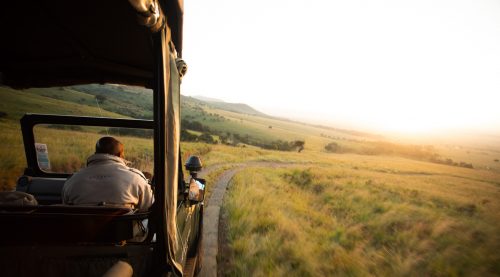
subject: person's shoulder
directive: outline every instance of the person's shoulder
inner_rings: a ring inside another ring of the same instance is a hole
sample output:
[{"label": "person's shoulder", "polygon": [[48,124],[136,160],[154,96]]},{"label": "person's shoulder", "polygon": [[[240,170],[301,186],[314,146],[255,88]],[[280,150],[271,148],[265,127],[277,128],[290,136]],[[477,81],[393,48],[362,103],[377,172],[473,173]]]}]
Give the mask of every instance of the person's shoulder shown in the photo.
[{"label": "person's shoulder", "polygon": [[134,168],[130,168],[129,166],[128,170],[136,175],[138,175],[140,178],[141,179],[145,181],[146,182],[148,182],[148,180],[140,170]]}]

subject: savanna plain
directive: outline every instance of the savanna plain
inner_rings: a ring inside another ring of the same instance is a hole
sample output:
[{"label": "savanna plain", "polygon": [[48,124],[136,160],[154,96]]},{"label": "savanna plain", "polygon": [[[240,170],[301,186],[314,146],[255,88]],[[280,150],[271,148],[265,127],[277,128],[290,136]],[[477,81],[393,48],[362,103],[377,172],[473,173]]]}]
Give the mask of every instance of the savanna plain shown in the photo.
[{"label": "savanna plain", "polygon": [[[227,103],[217,105],[188,97],[182,97],[182,116],[193,128],[185,131],[194,136],[181,143],[184,161],[189,155],[200,155],[206,168],[217,167],[207,178],[209,191],[224,169],[246,166],[232,179],[224,200],[218,260],[220,274],[226,276],[500,276],[500,153],[499,142],[459,144],[428,143],[411,144],[365,133],[300,123],[267,116],[247,110],[243,112]],[[95,85],[95,86],[19,91],[1,87],[0,175],[2,190],[12,190],[26,165],[18,120],[26,112],[137,118],[148,118],[149,93],[137,88]],[[35,129],[35,138],[48,146],[53,171],[72,172],[84,166],[86,157],[92,153],[95,140],[111,130],[42,126]],[[123,132],[115,134],[126,144],[126,157],[134,166],[146,171],[152,171],[152,139]],[[283,152],[282,145],[296,146],[295,140],[304,142],[302,150],[292,147]],[[254,161],[264,161],[283,166],[260,166]],[[205,142],[198,138],[206,132],[214,139]]]}]

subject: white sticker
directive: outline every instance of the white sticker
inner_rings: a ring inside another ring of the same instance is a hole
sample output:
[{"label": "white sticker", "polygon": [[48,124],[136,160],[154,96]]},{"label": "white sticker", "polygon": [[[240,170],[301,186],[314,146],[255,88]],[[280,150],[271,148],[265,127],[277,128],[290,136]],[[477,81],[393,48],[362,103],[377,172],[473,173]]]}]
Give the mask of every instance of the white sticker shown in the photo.
[{"label": "white sticker", "polygon": [[51,169],[50,162],[48,154],[48,149],[46,144],[39,143],[35,143],[35,147],[37,155],[37,161],[40,168],[40,169],[45,170],[47,171]]}]

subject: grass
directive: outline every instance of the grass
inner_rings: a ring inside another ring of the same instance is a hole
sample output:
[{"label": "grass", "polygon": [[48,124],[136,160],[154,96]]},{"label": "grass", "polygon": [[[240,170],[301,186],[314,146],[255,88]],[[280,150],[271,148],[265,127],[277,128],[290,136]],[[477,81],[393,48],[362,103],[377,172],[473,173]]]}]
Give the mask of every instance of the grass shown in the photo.
[{"label": "grass", "polygon": [[500,272],[500,224],[500,203],[499,174],[491,175],[488,171],[458,168],[392,157],[369,157],[357,155],[337,155],[336,159],[326,156],[317,164],[287,169],[254,168],[243,171],[234,178],[224,208],[228,216],[229,264],[223,274],[231,276],[473,276],[497,276]]},{"label": "grass", "polygon": [[[2,100],[0,103],[0,111],[7,112],[7,119],[18,121],[26,112],[35,113],[60,114],[77,115],[103,116],[107,117],[122,118],[127,116],[99,109],[94,102],[92,107],[84,104],[70,103],[64,100],[47,97],[40,93],[36,89],[26,90],[15,90],[5,87],[0,87],[0,95]],[[70,92],[69,95],[73,95]]]}]

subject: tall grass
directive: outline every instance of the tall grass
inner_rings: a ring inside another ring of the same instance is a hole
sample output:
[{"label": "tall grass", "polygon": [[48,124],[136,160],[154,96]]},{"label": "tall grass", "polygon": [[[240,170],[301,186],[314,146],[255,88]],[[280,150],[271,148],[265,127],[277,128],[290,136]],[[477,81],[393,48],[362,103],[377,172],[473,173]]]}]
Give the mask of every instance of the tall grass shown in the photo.
[{"label": "tall grass", "polygon": [[20,128],[14,125],[3,122],[0,122],[0,141],[1,145],[0,150],[0,191],[11,190],[13,187],[18,177],[22,174],[26,161],[22,144],[22,139],[20,135]]},{"label": "tall grass", "polygon": [[[497,200],[500,196],[497,184],[486,175],[475,180],[465,179],[453,167],[440,167],[440,174],[436,174],[436,165],[420,163],[407,160],[405,164],[392,163],[390,158],[378,158],[378,165],[392,166],[393,172],[376,171],[369,167],[360,168],[364,163],[362,159],[350,164],[329,162],[319,165],[289,169],[249,169],[237,175],[234,179],[224,207],[228,216],[229,263],[224,275],[237,276],[465,276],[497,276],[500,272],[500,205]],[[412,167],[418,172],[429,174],[409,174]]]}]

